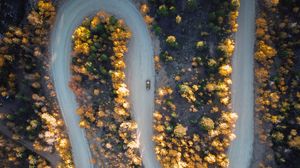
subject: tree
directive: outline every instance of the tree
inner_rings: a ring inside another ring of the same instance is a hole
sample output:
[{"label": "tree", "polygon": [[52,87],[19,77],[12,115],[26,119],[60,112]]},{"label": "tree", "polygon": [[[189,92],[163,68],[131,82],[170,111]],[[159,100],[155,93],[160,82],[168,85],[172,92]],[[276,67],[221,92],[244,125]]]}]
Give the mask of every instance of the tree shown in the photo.
[{"label": "tree", "polygon": [[0,68],[2,68],[3,67],[5,63],[5,59],[4,56],[0,55]]},{"label": "tree", "polygon": [[165,52],[161,52],[160,54],[160,58],[161,57],[163,61],[167,61],[167,62],[175,60],[174,59],[166,50]]},{"label": "tree", "polygon": [[238,28],[237,20],[239,12],[238,14],[238,11],[233,11],[231,12],[230,13],[229,21],[230,23],[232,32],[237,32]]},{"label": "tree", "polygon": [[155,34],[159,36],[162,32],[162,30],[159,25],[155,24],[152,26],[155,33]]},{"label": "tree", "polygon": [[94,16],[91,22],[91,29],[93,30],[97,29],[99,24],[100,24],[100,19],[97,15],[95,18]]},{"label": "tree", "polygon": [[263,67],[259,67],[261,68],[256,68],[255,71],[256,80],[260,83],[264,83],[268,81],[269,77],[269,72]]},{"label": "tree", "polygon": [[202,117],[200,121],[200,126],[206,130],[209,131],[209,130],[213,130],[215,126],[214,122],[211,118],[207,117]]},{"label": "tree", "polygon": [[204,160],[211,164],[215,163],[216,161],[216,156],[210,153],[208,155],[204,157]]},{"label": "tree", "polygon": [[73,38],[76,40],[80,40],[84,42],[85,42],[90,39],[91,35],[91,34],[90,30],[85,27],[81,26],[80,26],[74,31],[73,36]]},{"label": "tree", "polygon": [[175,48],[179,45],[178,44],[176,40],[176,37],[171,35],[167,37],[166,41],[168,45],[174,48]]},{"label": "tree", "polygon": [[183,126],[182,124],[177,124],[174,130],[174,132],[175,136],[180,137],[181,137],[185,136],[188,128]]},{"label": "tree", "polygon": [[223,76],[229,76],[232,72],[232,67],[229,65],[222,65],[219,69],[219,74],[221,74]]},{"label": "tree", "polygon": [[182,19],[183,18],[179,15],[177,15],[175,19],[176,23],[179,24],[181,23]]},{"label": "tree", "polygon": [[188,101],[189,102],[195,102],[196,100],[196,98],[193,90],[189,85],[188,87],[187,83],[183,83],[185,84],[179,85],[179,91],[182,97],[186,98]]},{"label": "tree", "polygon": [[169,14],[168,9],[166,6],[167,5],[160,5],[158,9],[158,13],[157,11],[158,15],[164,16],[167,16]]},{"label": "tree", "polygon": [[290,147],[298,149],[300,149],[300,136],[295,136],[295,137],[291,139],[288,143]]},{"label": "tree", "polygon": [[196,48],[199,49],[203,49],[204,46],[205,48],[205,42],[203,41],[198,41],[196,44]]},{"label": "tree", "polygon": [[142,15],[146,15],[149,11],[149,6],[148,8],[147,4],[142,4],[140,7],[140,13],[141,11]]},{"label": "tree", "polygon": [[233,54],[235,48],[235,44],[233,40],[231,39],[227,39],[225,40],[221,43],[220,43],[218,47],[220,50],[224,52],[227,57],[231,57]]},{"label": "tree", "polygon": [[257,45],[257,50],[255,54],[255,59],[259,61],[266,61],[266,60],[271,58],[275,56],[277,53],[277,51],[273,48],[265,43],[264,41],[260,40]]},{"label": "tree", "polygon": [[284,137],[283,133],[277,131],[273,133],[272,136],[276,142],[279,142],[283,140],[284,138]]}]

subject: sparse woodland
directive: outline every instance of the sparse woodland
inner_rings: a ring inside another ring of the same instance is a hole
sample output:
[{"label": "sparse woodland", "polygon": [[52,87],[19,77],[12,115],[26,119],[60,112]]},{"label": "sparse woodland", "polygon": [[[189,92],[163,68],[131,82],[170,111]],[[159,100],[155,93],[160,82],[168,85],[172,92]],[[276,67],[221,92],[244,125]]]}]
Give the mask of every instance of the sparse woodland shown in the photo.
[{"label": "sparse woodland", "polygon": [[[149,0],[147,4],[140,4],[140,11],[151,32],[153,40],[159,40],[159,47],[155,48],[154,60],[155,64],[156,81],[151,81],[155,86],[155,110],[153,114],[153,140],[156,157],[163,168],[226,168],[230,165],[227,153],[229,145],[237,137],[233,132],[238,115],[231,110],[231,88],[232,58],[235,47],[234,35],[238,30],[237,18],[240,4],[238,0]],[[50,56],[48,52],[50,33],[55,20],[56,12],[55,0],[37,0],[35,8],[26,13],[25,19],[17,26],[10,26],[0,39],[0,127],[4,127],[11,132],[11,136],[5,135],[4,131],[0,129],[0,168],[21,168],[26,167],[49,168],[55,163],[58,168],[74,168],[69,140],[57,100],[54,86],[50,73]],[[92,163],[97,166],[107,167],[134,168],[143,166],[137,132],[138,126],[131,114],[130,92],[126,83],[126,63],[124,58],[128,51],[128,44],[132,34],[124,21],[104,12],[99,12],[94,16],[86,18],[73,32],[72,39],[71,70],[72,74],[69,86],[75,94],[79,107],[75,112],[80,116],[79,126],[85,129],[92,155]],[[276,167],[281,168],[297,168],[300,164],[300,0],[257,0],[256,21],[255,66],[255,129],[260,145],[267,147],[257,167],[262,168]],[[51,160],[38,155],[40,151],[55,157],[59,160]],[[31,143],[31,149],[22,145],[21,140]]]},{"label": "sparse woodland", "polygon": [[256,44],[255,58],[256,94],[256,107],[257,125],[259,125],[259,137],[261,141],[271,147],[273,151],[266,153],[265,159],[261,162],[260,167],[265,167],[272,166],[273,159],[279,167],[294,167],[300,164],[299,160],[300,154],[300,137],[299,133],[300,119],[300,89],[299,85],[300,71],[300,20],[300,5],[299,1],[291,0],[283,0],[279,1],[273,0],[260,0],[258,15],[256,21],[256,35],[257,39]]},{"label": "sparse woodland", "polygon": [[20,167],[29,167],[46,168],[50,168],[50,166],[48,162],[44,159],[22,146],[17,144],[11,140],[4,136],[0,135],[0,151],[1,163],[1,167],[5,168]]},{"label": "sparse woodland", "polygon": [[151,0],[149,4],[151,6],[142,5],[140,10],[144,15],[145,20],[153,31],[160,39],[161,50],[160,55],[155,56],[156,68],[158,79],[158,87],[156,91],[156,110],[154,114],[154,124],[155,134],[153,138],[156,145],[155,150],[158,159],[163,167],[167,168],[172,167],[228,167],[229,161],[226,152],[228,147],[235,136],[231,131],[237,119],[237,114],[233,113],[230,108],[231,98],[230,86],[232,82],[230,76],[232,71],[231,60],[235,46],[233,35],[237,30],[238,26],[236,22],[238,14],[239,0],[224,1],[226,0],[218,0],[201,2],[196,0],[178,1],[171,0],[165,1],[155,0]]},{"label": "sparse woodland", "polygon": [[[73,167],[70,147],[68,138],[65,132],[64,123],[61,117],[59,108],[56,100],[56,96],[51,79],[48,72],[49,68],[49,57],[47,51],[50,31],[55,17],[55,8],[50,1],[39,0],[37,4],[37,7],[28,14],[25,24],[19,27],[10,27],[0,42],[0,100],[5,108],[1,108],[0,122],[13,131],[15,137],[27,139],[33,142],[35,150],[52,153],[56,153],[60,156],[61,160],[58,167]],[[6,167],[6,162],[1,161],[0,165]],[[28,159],[24,157],[19,157],[22,159]],[[43,164],[42,162],[35,165]]]},{"label": "sparse woodland", "polygon": [[105,165],[105,167],[141,167],[142,164],[139,152],[137,138],[137,124],[132,118],[130,112],[130,104],[128,101],[129,91],[125,82],[126,76],[124,70],[126,66],[124,61],[124,57],[127,52],[127,45],[131,35],[123,20],[120,20],[103,12],[99,12],[94,18],[86,18],[78,28],[74,31],[73,38],[73,48],[74,54],[72,58],[72,68],[73,76],[70,85],[77,97],[80,106],[76,112],[81,116],[80,126],[86,129],[91,146],[91,149],[94,156],[94,160],[97,165]]}]

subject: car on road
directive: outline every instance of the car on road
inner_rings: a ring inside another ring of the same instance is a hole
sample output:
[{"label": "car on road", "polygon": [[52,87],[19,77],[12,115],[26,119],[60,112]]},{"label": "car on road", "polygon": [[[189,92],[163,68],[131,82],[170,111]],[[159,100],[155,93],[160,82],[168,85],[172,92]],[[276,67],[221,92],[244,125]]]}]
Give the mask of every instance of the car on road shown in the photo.
[{"label": "car on road", "polygon": [[146,80],[146,89],[149,90],[150,90],[151,86],[151,81],[150,80]]}]

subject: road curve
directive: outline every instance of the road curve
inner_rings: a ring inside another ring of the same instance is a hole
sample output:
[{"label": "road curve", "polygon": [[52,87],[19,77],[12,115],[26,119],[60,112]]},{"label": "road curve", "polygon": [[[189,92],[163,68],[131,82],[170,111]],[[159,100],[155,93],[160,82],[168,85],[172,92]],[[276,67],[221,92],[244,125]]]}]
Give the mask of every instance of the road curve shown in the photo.
[{"label": "road curve", "polygon": [[229,149],[230,168],[249,168],[253,150],[254,128],[253,124],[254,120],[254,97],[253,80],[254,76],[253,71],[254,71],[253,62],[255,35],[255,0],[241,0],[241,5],[239,11],[239,15],[238,20],[239,28],[235,38],[236,40],[236,46],[233,58],[232,91],[232,105],[233,111],[238,113],[239,117],[236,126],[235,133],[237,137],[232,143]]},{"label": "road curve", "polygon": [[145,86],[146,79],[150,79],[154,83],[154,71],[153,48],[147,26],[139,12],[130,0],[67,0],[60,8],[57,15],[57,19],[51,37],[51,46],[50,50],[52,55],[52,60],[51,64],[53,77],[58,99],[60,106],[70,138],[75,166],[79,168],[88,168],[94,166],[90,163],[91,155],[88,143],[83,129],[78,126],[79,116],[75,114],[77,104],[73,93],[68,86],[69,79],[71,74],[70,69],[71,36],[74,30],[81,22],[86,17],[92,15],[101,10],[103,10],[125,20],[132,33],[132,38],[129,44],[129,52],[126,57],[127,68],[126,69],[127,81],[131,92],[130,99],[134,116],[138,124],[138,131],[140,144],[140,148],[143,160],[143,164],[148,168],[153,168],[160,167],[155,157],[154,146],[152,140],[152,115],[154,108],[154,90],[153,83],[150,91],[146,91]]}]

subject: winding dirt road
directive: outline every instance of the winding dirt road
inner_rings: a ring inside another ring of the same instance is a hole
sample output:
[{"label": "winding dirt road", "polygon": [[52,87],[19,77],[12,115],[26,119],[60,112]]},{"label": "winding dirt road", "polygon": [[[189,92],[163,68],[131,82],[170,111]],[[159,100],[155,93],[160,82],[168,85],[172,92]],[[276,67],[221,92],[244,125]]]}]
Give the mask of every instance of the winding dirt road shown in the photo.
[{"label": "winding dirt road", "polygon": [[144,165],[148,168],[160,167],[155,157],[152,139],[152,115],[154,108],[154,85],[153,83],[150,91],[146,91],[145,86],[145,82],[148,78],[154,83],[154,71],[153,48],[148,30],[143,18],[131,1],[127,0],[68,0],[61,6],[57,15],[57,19],[54,28],[51,39],[52,69],[53,77],[58,99],[69,135],[72,147],[72,152],[76,167],[81,168],[89,168],[94,166],[90,162],[91,154],[87,140],[85,136],[85,131],[78,126],[79,117],[75,112],[77,105],[74,94],[68,86],[71,72],[70,71],[71,36],[74,30],[81,22],[86,17],[92,15],[101,10],[103,10],[125,20],[132,33],[132,38],[129,44],[129,52],[126,57],[127,68],[126,70],[127,80],[131,94],[130,99],[134,116],[138,124],[138,132],[140,139],[140,147]]},{"label": "winding dirt road", "polygon": [[255,0],[241,0],[241,4],[238,19],[239,29],[236,35],[236,47],[235,52],[233,58],[233,73],[232,78],[233,82],[232,87],[232,91],[233,111],[238,113],[239,117],[238,121],[237,121],[235,133],[237,137],[232,143],[229,149],[229,153],[230,165],[231,168],[249,168],[253,150],[254,126],[253,122],[254,118],[254,100],[253,93],[254,95],[253,82],[253,57],[254,53],[255,31]]}]

